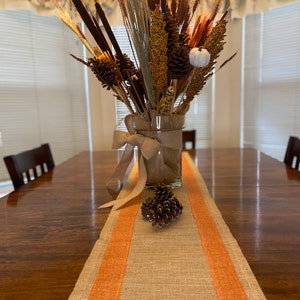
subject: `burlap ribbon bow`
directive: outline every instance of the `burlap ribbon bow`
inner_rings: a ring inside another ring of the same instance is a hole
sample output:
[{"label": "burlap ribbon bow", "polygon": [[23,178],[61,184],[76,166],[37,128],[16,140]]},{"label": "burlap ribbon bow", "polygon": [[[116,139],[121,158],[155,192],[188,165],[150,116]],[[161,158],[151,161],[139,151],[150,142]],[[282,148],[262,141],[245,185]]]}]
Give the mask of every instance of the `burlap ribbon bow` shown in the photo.
[{"label": "burlap ribbon bow", "polygon": [[139,134],[132,134],[132,135],[126,132],[120,131],[114,131],[113,142],[112,148],[114,149],[118,149],[126,144],[129,144],[133,146],[138,146],[142,154],[142,156],[148,160],[152,157],[158,152],[160,145],[160,143],[155,139]]},{"label": "burlap ribbon bow", "polygon": [[133,158],[134,152],[134,147],[138,146],[141,152],[139,159],[138,165],[139,171],[139,175],[137,183],[133,190],[126,197],[109,202],[99,207],[102,208],[114,206],[114,209],[118,209],[120,208],[129,201],[137,196],[143,191],[147,178],[147,174],[145,166],[144,159],[149,159],[155,155],[159,151],[160,145],[159,141],[155,139],[139,134],[130,134],[126,132],[120,131],[114,131],[113,142],[112,149],[118,149],[126,144],[125,150],[120,161],[108,183],[107,187],[111,194],[118,194],[114,187],[117,182],[121,182],[124,177],[129,165]]}]

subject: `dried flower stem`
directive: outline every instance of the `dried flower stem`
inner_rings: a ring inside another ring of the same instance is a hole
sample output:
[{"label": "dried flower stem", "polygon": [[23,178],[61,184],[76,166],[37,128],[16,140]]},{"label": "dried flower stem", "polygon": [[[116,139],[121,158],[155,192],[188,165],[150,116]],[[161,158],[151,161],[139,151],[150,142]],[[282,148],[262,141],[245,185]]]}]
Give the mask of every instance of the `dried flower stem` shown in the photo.
[{"label": "dried flower stem", "polygon": [[149,67],[150,55],[150,47],[149,43],[150,35],[149,24],[148,20],[150,19],[150,10],[148,6],[146,1],[134,0],[119,0],[121,7],[123,16],[123,20],[133,44],[134,48],[133,54],[135,52],[137,56],[140,69],[143,75],[143,79],[145,90],[147,100],[150,102],[150,107],[155,106],[155,102],[152,101],[153,88],[150,69]]},{"label": "dried flower stem", "polygon": [[155,89],[155,99],[156,107],[160,106],[159,105],[159,100],[161,96],[165,93],[167,86],[167,71],[168,67],[167,50],[167,44],[168,36],[164,29],[165,27],[164,17],[162,13],[157,6],[155,10],[151,14],[152,20],[150,30],[150,44],[151,52],[150,69],[152,76],[152,82]]},{"label": "dried flower stem", "polygon": [[116,39],[109,24],[104,12],[102,8],[99,3],[97,3],[95,4],[97,12],[98,13],[101,20],[105,29],[114,48],[120,61],[123,68],[127,68],[127,65],[125,60],[124,60],[122,52]]},{"label": "dried flower stem", "polygon": [[213,75],[213,71],[216,63],[217,58],[218,58],[220,53],[223,49],[225,43],[224,39],[225,39],[226,28],[227,20],[223,19],[218,21],[216,25],[212,30],[211,33],[206,40],[203,46],[203,48],[207,49],[211,56],[210,63],[204,68],[197,68],[194,73],[188,86],[186,90],[186,98],[177,109],[177,113],[181,113],[185,111],[186,107],[202,89],[206,83],[209,78]]},{"label": "dried flower stem", "polygon": [[56,11],[58,16],[64,24],[68,26],[78,37],[84,45],[89,52],[94,56],[95,56],[95,53],[92,46],[91,46],[87,40],[85,35],[84,34],[81,30],[79,26],[73,23],[73,22],[69,16],[64,9],[65,8],[59,7],[58,6]]},{"label": "dried flower stem", "polygon": [[87,27],[97,43],[99,47],[102,51],[106,51],[111,53],[111,50],[102,32],[100,30],[99,32],[99,27],[95,26],[95,23],[92,17],[90,16],[82,2],[79,0],[72,0],[72,1],[80,15],[84,22]]}]

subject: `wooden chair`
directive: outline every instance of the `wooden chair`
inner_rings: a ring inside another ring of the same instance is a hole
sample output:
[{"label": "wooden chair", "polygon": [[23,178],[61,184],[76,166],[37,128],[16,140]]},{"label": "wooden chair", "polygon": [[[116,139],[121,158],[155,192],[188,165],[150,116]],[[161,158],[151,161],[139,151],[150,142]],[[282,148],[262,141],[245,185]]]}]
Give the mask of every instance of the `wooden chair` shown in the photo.
[{"label": "wooden chair", "polygon": [[25,151],[18,154],[7,156],[3,158],[12,181],[15,189],[28,182],[47,172],[55,166],[49,144],[42,144],[40,147]]},{"label": "wooden chair", "polygon": [[284,159],[284,163],[295,169],[300,170],[299,168],[300,158],[300,140],[298,137],[290,136],[289,138],[287,147]]},{"label": "wooden chair", "polygon": [[182,148],[184,149],[188,149],[187,145],[191,143],[191,149],[195,149],[196,147],[196,130],[183,130],[182,133]]}]

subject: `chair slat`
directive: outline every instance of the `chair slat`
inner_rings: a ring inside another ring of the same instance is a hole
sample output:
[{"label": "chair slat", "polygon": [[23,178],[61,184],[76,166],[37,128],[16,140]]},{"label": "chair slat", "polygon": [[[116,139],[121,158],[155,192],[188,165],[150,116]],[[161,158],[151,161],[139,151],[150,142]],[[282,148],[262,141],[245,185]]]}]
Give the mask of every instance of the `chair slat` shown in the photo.
[{"label": "chair slat", "polygon": [[300,163],[300,140],[299,138],[294,136],[290,136],[289,138],[287,147],[284,159],[284,163],[290,166],[291,167],[296,169],[300,171],[299,167]]},{"label": "chair slat", "polygon": [[40,175],[37,170],[38,166],[41,168],[41,173],[45,173],[46,171],[44,164],[47,166],[47,171],[53,169],[55,165],[54,162],[49,144],[44,144],[40,146],[40,147],[25,151],[18,154],[12,155],[7,156],[3,158],[12,181],[15,189],[22,185],[26,183],[24,179],[24,174],[27,182],[35,179]]},{"label": "chair slat", "polygon": [[188,143],[191,143],[191,149],[195,149],[196,147],[196,130],[183,130],[182,133],[182,148],[184,149],[188,149],[187,147]]}]

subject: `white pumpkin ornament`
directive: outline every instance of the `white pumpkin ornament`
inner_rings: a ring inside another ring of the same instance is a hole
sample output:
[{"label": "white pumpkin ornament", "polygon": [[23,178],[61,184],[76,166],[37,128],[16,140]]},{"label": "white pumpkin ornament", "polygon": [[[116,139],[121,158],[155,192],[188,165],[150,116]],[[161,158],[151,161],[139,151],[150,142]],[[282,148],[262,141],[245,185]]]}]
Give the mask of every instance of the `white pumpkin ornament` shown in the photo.
[{"label": "white pumpkin ornament", "polygon": [[197,48],[192,48],[189,54],[189,58],[190,62],[191,65],[198,68],[207,66],[210,60],[210,53],[205,49],[200,49],[196,47]]}]

